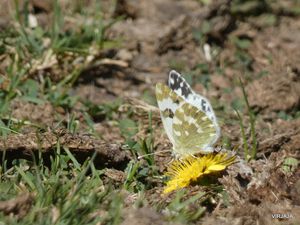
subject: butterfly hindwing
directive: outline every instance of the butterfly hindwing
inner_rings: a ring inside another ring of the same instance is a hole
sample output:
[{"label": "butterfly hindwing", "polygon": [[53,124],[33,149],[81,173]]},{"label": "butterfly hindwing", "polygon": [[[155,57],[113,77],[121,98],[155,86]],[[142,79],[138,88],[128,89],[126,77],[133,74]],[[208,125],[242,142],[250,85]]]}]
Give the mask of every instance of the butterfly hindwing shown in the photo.
[{"label": "butterfly hindwing", "polygon": [[186,102],[179,107],[175,112],[173,120],[173,136],[175,141],[174,150],[175,154],[180,156],[191,155],[200,152],[205,153],[211,151],[210,146],[211,148],[212,141],[215,139],[216,133],[215,127],[213,123],[207,116],[203,111],[190,104]]}]

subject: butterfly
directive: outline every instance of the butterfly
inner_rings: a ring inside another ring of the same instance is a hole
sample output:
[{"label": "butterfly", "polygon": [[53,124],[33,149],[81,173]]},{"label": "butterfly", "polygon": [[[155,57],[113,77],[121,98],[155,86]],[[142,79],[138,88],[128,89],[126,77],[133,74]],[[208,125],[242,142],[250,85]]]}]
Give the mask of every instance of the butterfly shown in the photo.
[{"label": "butterfly", "polygon": [[195,93],[183,77],[176,71],[172,70],[169,74],[168,86],[159,82],[156,86],[156,96],[164,128],[169,139],[173,146],[173,152],[177,158],[182,158],[199,153],[205,154],[213,152],[214,150],[213,146],[220,136],[220,128],[212,107],[209,101],[204,97]]}]

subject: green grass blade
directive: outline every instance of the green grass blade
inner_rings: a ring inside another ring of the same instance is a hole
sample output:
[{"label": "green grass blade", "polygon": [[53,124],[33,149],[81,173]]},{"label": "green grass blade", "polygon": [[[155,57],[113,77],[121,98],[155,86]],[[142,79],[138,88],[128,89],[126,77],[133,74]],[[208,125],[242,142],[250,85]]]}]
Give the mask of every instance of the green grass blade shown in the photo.
[{"label": "green grass blade", "polygon": [[249,153],[247,139],[245,132],[245,130],[241,116],[239,112],[237,111],[239,110],[234,109],[238,117],[239,121],[239,123],[241,131],[242,138],[244,151],[244,156],[247,161],[249,158]]},{"label": "green grass blade", "polygon": [[242,89],[244,100],[246,104],[246,105],[250,120],[251,137],[252,141],[252,147],[250,155],[251,160],[256,158],[257,150],[257,142],[256,133],[255,124],[256,118],[254,113],[251,108],[249,103],[247,94],[245,90],[244,85],[241,79],[239,77],[240,85]]}]

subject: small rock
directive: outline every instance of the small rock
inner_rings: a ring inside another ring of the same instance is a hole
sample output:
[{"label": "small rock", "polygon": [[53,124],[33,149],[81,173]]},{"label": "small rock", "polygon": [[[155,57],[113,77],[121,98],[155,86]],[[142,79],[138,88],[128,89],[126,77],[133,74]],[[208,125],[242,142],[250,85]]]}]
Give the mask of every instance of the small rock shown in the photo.
[{"label": "small rock", "polygon": [[132,61],[133,57],[132,53],[126,49],[122,49],[119,51],[118,52],[116,56],[117,59],[128,62]]}]

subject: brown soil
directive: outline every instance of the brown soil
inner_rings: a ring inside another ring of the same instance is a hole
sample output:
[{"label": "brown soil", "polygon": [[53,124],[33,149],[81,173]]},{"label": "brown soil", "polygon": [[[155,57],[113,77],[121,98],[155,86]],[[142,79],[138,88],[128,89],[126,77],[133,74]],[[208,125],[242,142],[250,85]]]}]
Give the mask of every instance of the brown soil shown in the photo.
[{"label": "brown soil", "polygon": [[[229,196],[229,205],[225,206],[222,202],[205,214],[202,220],[197,222],[203,224],[299,224],[300,190],[300,164],[288,172],[283,169],[284,161],[288,156],[300,160],[300,121],[299,117],[300,103],[300,18],[288,9],[294,7],[293,2],[270,4],[268,12],[262,12],[257,15],[250,10],[232,13],[229,0],[217,0],[208,5],[191,0],[179,1],[163,0],[125,0],[120,2],[114,12],[107,11],[105,18],[115,18],[120,15],[126,17],[109,28],[106,35],[111,39],[122,39],[121,47],[91,53],[92,59],[82,62],[75,54],[66,57],[71,66],[78,64],[85,65],[72,90],[72,95],[76,95],[97,105],[122,99],[123,103],[112,116],[114,121],[119,121],[124,118],[131,112],[131,119],[138,122],[140,130],[135,139],[145,136],[148,125],[148,115],[151,110],[153,115],[154,139],[154,151],[167,150],[171,148],[169,141],[163,133],[157,108],[145,102],[143,93],[153,96],[156,82],[165,82],[172,67],[186,74],[195,74],[192,85],[195,91],[201,93],[211,100],[221,124],[223,137],[230,140],[232,148],[237,147],[240,157],[243,158],[242,138],[238,119],[231,106],[238,100],[243,103],[243,94],[238,81],[241,77],[250,103],[256,115],[257,159],[247,163],[242,160],[230,169],[219,181],[223,185]],[[97,162],[100,168],[109,167],[104,176],[117,183],[122,183],[124,179],[124,169],[132,156],[122,148],[125,140],[118,126],[100,117],[94,117],[96,131],[102,139],[93,138],[83,133],[71,134],[63,130],[56,131],[54,123],[67,118],[67,111],[60,107],[56,108],[46,101],[42,106],[17,100],[12,103],[12,118],[33,122],[44,129],[39,138],[32,129],[24,130],[23,134],[11,135],[6,139],[0,141],[0,151],[5,150],[10,159],[18,157],[30,158],[30,154],[42,149],[48,158],[58,141],[72,151],[80,161],[92,156],[94,151],[98,152]],[[125,219],[122,224],[157,224],[164,224],[163,212],[157,212],[146,208],[134,209],[129,205],[124,211]],[[60,80],[69,70],[68,66],[57,67],[61,61],[55,60],[50,68],[38,66],[30,73],[31,77],[49,74],[54,82]],[[162,181],[150,181],[159,184],[156,188],[148,190],[147,197],[153,204],[162,201],[168,202],[168,197],[161,197]],[[46,19],[52,11],[51,4],[43,4],[38,1],[29,1],[32,6],[42,9],[38,19],[47,26]],[[168,152],[154,156],[158,169],[163,172],[171,158]],[[246,126],[246,135],[251,148],[249,117],[245,106],[241,111],[243,121]],[[201,71],[198,64],[207,64],[209,83],[201,83]],[[72,110],[79,122],[83,122],[82,105],[78,102]],[[206,57],[203,48],[204,42],[215,47],[211,61]],[[203,28],[208,21],[211,27],[205,34],[205,38],[200,40],[195,37],[195,33]],[[293,219],[271,219],[274,213],[289,214],[293,215]],[[0,13],[0,28],[6,24],[5,19],[9,18],[2,9]],[[249,41],[249,46],[241,47],[234,41],[238,38]],[[0,206],[7,204],[23,212],[14,202],[0,202]],[[203,189],[199,185],[191,188],[190,196]],[[263,17],[271,14],[275,21],[269,24]],[[239,61],[244,57],[249,57],[248,63],[244,64]],[[25,200],[27,205],[31,198],[27,196]],[[71,20],[66,26],[74,25]],[[86,127],[82,125],[82,133]]]}]

